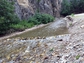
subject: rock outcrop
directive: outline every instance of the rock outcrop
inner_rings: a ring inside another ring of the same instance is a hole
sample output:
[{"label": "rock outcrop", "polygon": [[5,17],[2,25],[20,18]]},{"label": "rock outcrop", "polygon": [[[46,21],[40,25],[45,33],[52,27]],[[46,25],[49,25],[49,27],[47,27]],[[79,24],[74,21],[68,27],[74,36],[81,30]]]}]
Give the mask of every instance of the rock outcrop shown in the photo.
[{"label": "rock outcrop", "polygon": [[60,16],[60,12],[61,4],[62,0],[16,0],[15,3],[15,11],[19,18],[22,19],[26,19],[35,14],[36,12],[47,13],[55,17],[59,17]]}]

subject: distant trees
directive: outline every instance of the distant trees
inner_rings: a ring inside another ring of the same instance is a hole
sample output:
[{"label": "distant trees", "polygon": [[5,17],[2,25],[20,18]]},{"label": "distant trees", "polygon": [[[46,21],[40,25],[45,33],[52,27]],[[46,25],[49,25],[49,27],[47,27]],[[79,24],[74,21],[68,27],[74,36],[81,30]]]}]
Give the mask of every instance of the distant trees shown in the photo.
[{"label": "distant trees", "polygon": [[61,15],[65,15],[64,16],[68,15],[72,13],[80,13],[84,12],[84,0],[69,0],[71,1],[67,0],[63,0],[62,4]]}]

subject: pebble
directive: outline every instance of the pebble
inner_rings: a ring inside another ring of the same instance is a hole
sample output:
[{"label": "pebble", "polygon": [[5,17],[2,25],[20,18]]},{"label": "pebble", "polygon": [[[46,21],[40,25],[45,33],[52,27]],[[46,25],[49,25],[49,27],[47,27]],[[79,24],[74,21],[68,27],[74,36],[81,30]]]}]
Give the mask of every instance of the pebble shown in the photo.
[{"label": "pebble", "polygon": [[[70,38],[71,35],[67,34],[64,35],[61,35],[57,37],[56,36],[48,37],[45,39],[39,39],[25,40],[14,41],[12,44],[14,48],[15,52],[17,51],[17,47],[19,49],[23,47],[24,45],[25,47],[25,48],[22,52],[22,48],[21,50],[18,51],[20,52],[15,53],[12,53],[12,55],[8,56],[6,60],[10,62],[7,63],[14,63],[12,62],[19,63],[23,63],[24,60],[26,62],[24,63],[29,63],[29,62],[31,63],[32,60],[34,62],[32,63],[38,62],[42,63],[44,60],[44,63],[49,63],[47,62],[54,63],[52,62],[59,63],[72,63],[76,62],[79,63],[81,62],[82,63],[84,62],[83,59],[84,49],[83,51],[84,47],[83,45],[84,45],[83,41],[84,41],[83,39],[80,43],[80,40],[82,39],[78,38],[74,40],[73,38],[75,38],[76,34],[74,35]],[[77,61],[76,59],[77,54],[80,54],[80,57]],[[79,36],[78,34],[78,37],[84,36],[84,34],[80,34]],[[51,48],[52,50],[53,51],[49,51]],[[7,46],[2,46],[5,47],[9,47]],[[54,47],[54,51],[52,48]],[[0,62],[2,61],[0,58]],[[9,42],[10,47],[11,45]],[[11,52],[13,51],[8,50]],[[11,49],[13,47],[9,48]],[[67,37],[68,39],[65,38]],[[68,44],[67,42],[68,40]],[[57,50],[57,54],[56,52]],[[27,61],[28,59],[28,62]]]}]

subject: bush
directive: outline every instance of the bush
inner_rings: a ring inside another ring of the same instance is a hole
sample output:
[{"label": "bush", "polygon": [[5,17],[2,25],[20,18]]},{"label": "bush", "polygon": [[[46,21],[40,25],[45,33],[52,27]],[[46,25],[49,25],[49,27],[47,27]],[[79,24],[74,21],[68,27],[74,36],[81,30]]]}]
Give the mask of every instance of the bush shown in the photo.
[{"label": "bush", "polygon": [[17,24],[22,25],[26,28],[29,28],[35,25],[32,23],[28,23],[27,20],[24,20],[22,21]]},{"label": "bush", "polygon": [[28,21],[29,22],[33,22],[35,25],[40,24],[45,24],[53,21],[54,19],[54,17],[48,14],[46,14],[36,13],[34,16],[29,18]]},{"label": "bush", "polygon": [[17,24],[12,24],[11,27],[12,28],[17,31],[22,31],[26,29],[27,28],[29,28],[35,25],[33,23],[29,23],[26,21],[22,21]]},{"label": "bush", "polygon": [[22,25],[20,24],[13,24],[12,27],[14,30],[18,31],[22,31],[26,28]]}]

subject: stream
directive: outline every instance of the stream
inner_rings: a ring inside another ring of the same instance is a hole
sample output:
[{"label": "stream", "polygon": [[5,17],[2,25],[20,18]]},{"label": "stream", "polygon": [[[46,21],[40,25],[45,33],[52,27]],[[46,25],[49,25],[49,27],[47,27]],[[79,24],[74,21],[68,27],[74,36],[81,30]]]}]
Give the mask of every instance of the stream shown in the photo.
[{"label": "stream", "polygon": [[34,37],[32,38],[39,37],[45,37],[54,36],[58,35],[65,34],[69,33],[67,27],[66,21],[65,21],[62,19],[58,20],[53,21],[55,22],[50,23],[47,25],[37,29],[23,33],[22,34],[11,37],[12,38],[18,38],[16,37],[25,38],[29,38]]}]

